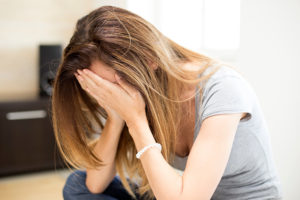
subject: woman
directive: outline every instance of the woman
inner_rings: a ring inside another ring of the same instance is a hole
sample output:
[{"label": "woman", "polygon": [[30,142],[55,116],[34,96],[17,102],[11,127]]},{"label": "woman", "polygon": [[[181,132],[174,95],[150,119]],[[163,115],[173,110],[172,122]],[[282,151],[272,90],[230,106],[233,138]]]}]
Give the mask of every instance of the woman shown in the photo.
[{"label": "woman", "polygon": [[281,189],[272,156],[267,127],[257,99],[250,85],[236,70],[215,60],[182,47],[166,37],[151,24],[135,14],[117,7],[103,6],[93,11],[79,20],[73,35],[65,51],[55,79],[52,100],[54,130],[59,149],[67,162],[77,169],[68,178],[64,187],[63,194],[65,199],[170,199],[174,200],[213,199],[239,199],[281,199]]}]

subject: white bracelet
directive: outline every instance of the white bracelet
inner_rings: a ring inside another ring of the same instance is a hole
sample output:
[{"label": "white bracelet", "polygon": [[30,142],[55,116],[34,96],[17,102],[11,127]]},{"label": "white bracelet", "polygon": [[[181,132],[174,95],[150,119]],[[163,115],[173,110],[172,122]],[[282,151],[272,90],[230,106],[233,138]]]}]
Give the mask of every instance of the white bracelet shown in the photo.
[{"label": "white bracelet", "polygon": [[157,143],[153,143],[155,144],[151,144],[146,146],[136,154],[136,158],[138,158],[139,159],[144,152],[148,149],[152,147],[158,147],[161,152],[162,149],[161,144]]}]

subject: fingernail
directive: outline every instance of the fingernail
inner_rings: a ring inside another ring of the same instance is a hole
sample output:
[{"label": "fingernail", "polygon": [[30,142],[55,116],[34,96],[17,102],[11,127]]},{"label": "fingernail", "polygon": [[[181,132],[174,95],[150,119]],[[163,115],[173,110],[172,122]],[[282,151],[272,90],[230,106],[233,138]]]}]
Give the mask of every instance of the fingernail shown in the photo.
[{"label": "fingernail", "polygon": [[85,69],[82,71],[87,74],[89,72],[87,71],[89,70]]},{"label": "fingernail", "polygon": [[82,72],[78,69],[77,70],[77,71],[80,75]]},{"label": "fingernail", "polygon": [[79,74],[78,77],[79,81],[83,81],[83,79]]}]

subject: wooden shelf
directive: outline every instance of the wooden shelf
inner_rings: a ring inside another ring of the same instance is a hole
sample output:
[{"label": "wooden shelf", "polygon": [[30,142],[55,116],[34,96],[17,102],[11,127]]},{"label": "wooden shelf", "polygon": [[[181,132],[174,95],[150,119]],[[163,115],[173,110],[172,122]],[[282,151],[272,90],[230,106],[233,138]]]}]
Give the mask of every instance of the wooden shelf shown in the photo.
[{"label": "wooden shelf", "polygon": [[0,102],[0,176],[5,176],[15,174],[37,171],[59,168],[61,168],[65,166],[58,152],[55,141],[53,131],[50,115],[51,111],[51,107],[50,98],[44,97],[46,98],[40,98],[23,100],[5,101]]}]

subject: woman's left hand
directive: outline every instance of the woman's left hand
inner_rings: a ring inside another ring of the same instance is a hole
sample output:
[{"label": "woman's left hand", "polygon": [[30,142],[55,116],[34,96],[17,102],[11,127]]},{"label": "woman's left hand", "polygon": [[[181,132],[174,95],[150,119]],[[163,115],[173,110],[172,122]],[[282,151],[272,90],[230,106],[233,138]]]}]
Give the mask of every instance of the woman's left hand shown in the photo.
[{"label": "woman's left hand", "polygon": [[100,105],[106,105],[114,110],[123,118],[126,123],[128,127],[140,122],[143,121],[143,122],[147,121],[145,110],[145,103],[140,92],[116,74],[115,75],[118,84],[115,84],[109,81],[102,78],[87,68],[83,70],[76,70],[80,74],[76,76],[76,77],[81,84],[85,86],[84,90],[88,92],[91,96],[95,98]]}]

